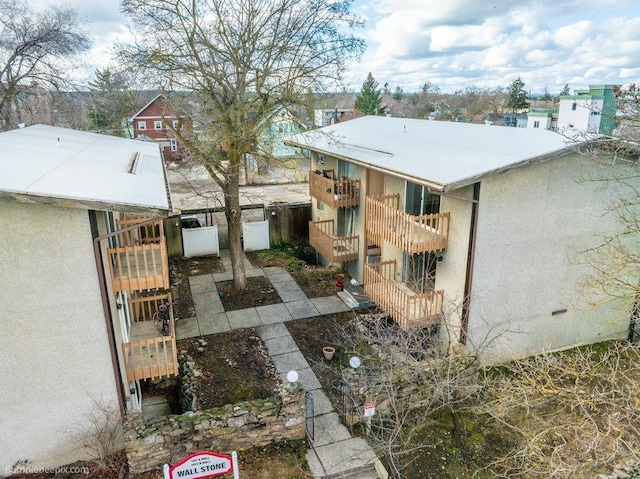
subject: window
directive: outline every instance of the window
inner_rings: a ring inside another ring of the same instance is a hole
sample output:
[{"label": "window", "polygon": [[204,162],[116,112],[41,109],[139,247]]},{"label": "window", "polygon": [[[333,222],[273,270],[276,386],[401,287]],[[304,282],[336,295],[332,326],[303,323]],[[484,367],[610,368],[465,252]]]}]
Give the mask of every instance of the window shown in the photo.
[{"label": "window", "polygon": [[540,126],[540,121],[534,121],[533,126],[533,128],[539,128]]},{"label": "window", "polygon": [[577,103],[575,102],[573,102],[572,106],[572,110],[574,110],[575,111],[577,107]]},{"label": "window", "polygon": [[424,253],[411,255],[405,252],[403,255],[403,271],[402,280],[411,290],[417,293],[421,293],[431,291],[435,288],[436,268],[438,260],[437,256],[431,253]]},{"label": "window", "polygon": [[440,196],[430,193],[426,187],[410,182],[406,182],[405,199],[405,212],[412,215],[433,214],[439,213],[440,207]]},{"label": "window", "polygon": [[162,128],[162,121],[158,120],[155,120],[154,122],[154,126],[155,130],[161,130]]},{"label": "window", "polygon": [[171,151],[174,152],[178,151],[177,150],[177,140],[175,139],[169,139]]},{"label": "window", "polygon": [[591,111],[591,115],[594,116],[600,115],[600,112],[598,111]]},{"label": "window", "polygon": [[179,124],[179,120],[173,120],[172,123],[173,128],[176,129],[177,129]]},{"label": "window", "polygon": [[146,121],[138,121],[138,130],[146,130]]}]

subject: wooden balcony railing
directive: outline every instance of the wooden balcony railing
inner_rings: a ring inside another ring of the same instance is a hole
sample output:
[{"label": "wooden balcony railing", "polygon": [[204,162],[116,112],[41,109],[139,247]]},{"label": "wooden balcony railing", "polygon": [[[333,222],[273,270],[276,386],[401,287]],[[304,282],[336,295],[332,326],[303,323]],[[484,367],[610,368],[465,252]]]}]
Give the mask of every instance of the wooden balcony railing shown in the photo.
[{"label": "wooden balcony railing", "polygon": [[450,214],[446,213],[419,215],[411,215],[398,209],[399,194],[381,196],[366,197],[366,231],[369,240],[381,246],[385,239],[407,253],[412,254],[445,250],[447,246]]},{"label": "wooden balcony railing", "polygon": [[165,289],[169,287],[168,268],[168,260],[164,241],[157,243],[113,248],[109,248],[108,252],[113,260],[111,264],[112,284],[115,292],[128,291],[132,292],[141,290],[160,289]]},{"label": "wooden balcony railing", "polygon": [[133,381],[145,379],[152,379],[172,376],[178,374],[178,369],[177,352],[175,335],[169,336],[160,336],[131,342],[122,344],[124,358],[127,377],[127,381]]},{"label": "wooden balcony railing", "polygon": [[405,328],[420,328],[436,323],[441,319],[443,303],[443,290],[418,293],[413,291],[405,285],[394,280],[396,272],[396,262],[391,260],[383,262],[365,265],[364,274],[364,289],[368,296],[400,325]]},{"label": "wooden balcony railing", "polygon": [[160,378],[178,375],[177,349],[176,345],[175,324],[172,306],[169,310],[169,335],[163,337],[153,321],[153,313],[158,310],[158,306],[166,301],[171,301],[171,294],[160,294],[144,297],[130,298],[129,303],[129,313],[132,317],[133,324],[131,326],[130,341],[122,344],[126,372],[128,381]]},{"label": "wooden balcony railing", "polygon": [[168,260],[162,219],[158,219],[157,223],[128,231],[116,236],[116,245],[106,249],[110,259],[109,264],[114,292],[128,291],[132,293],[136,291],[158,289],[167,289],[169,285]]},{"label": "wooden balcony railing", "polygon": [[326,220],[321,221],[309,222],[309,242],[312,247],[326,259],[331,263],[339,263],[358,260],[359,252],[359,236],[338,237],[334,235],[334,220]]},{"label": "wooden balcony railing", "polygon": [[[164,237],[164,231],[162,221],[158,220],[159,221],[149,224],[121,233],[117,237],[119,246],[128,246],[140,244],[155,243],[161,242]],[[116,226],[118,230],[127,228],[127,227],[153,219],[153,216],[148,216],[124,213],[120,219],[116,220]]]},{"label": "wooden balcony railing", "polygon": [[146,295],[135,294],[129,298],[129,312],[132,322],[151,321],[155,312],[158,311],[160,306],[166,302],[171,302],[171,293],[162,293],[160,294],[144,294]]},{"label": "wooden balcony railing", "polygon": [[333,170],[316,170],[309,172],[309,190],[312,197],[333,208],[358,206],[360,202],[360,180],[344,178],[334,179],[334,174]]}]

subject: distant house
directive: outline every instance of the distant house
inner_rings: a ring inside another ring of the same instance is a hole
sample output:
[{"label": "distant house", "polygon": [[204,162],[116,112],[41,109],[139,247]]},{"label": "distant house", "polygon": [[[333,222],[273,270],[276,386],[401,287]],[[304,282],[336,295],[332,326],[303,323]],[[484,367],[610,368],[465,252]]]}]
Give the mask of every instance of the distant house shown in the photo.
[{"label": "distant house", "polygon": [[173,132],[167,127],[166,123],[168,123],[176,129],[183,128],[186,133],[190,133],[191,129],[191,122],[189,118],[183,115],[176,113],[174,108],[162,93],[157,95],[128,120],[133,124],[134,138],[143,139],[151,139],[159,143],[163,149],[164,156],[166,160],[181,160],[184,156],[184,152],[178,140]]},{"label": "distant house", "polygon": [[527,113],[505,113],[503,116],[503,121],[505,126],[511,127],[522,128],[527,128],[528,117]]},{"label": "distant house", "polygon": [[52,467],[88,458],[72,437],[73,429],[89,429],[97,405],[115,405],[115,413],[140,408],[140,380],[177,374],[175,335],[161,336],[149,320],[160,302],[168,299],[168,269],[162,219],[171,208],[161,151],[157,144],[50,126],[38,125],[0,133],[0,290],[2,295],[0,349],[0,476],[10,472],[13,465],[23,460],[33,467]]},{"label": "distant house", "polygon": [[314,110],[314,127],[322,127],[350,120],[360,116],[352,107],[351,109],[345,108],[331,108],[327,109],[318,109]]},{"label": "distant house", "polygon": [[[430,328],[443,345],[464,342],[471,350],[479,348],[488,363],[627,336],[633,303],[623,298],[591,309],[581,307],[581,285],[586,269],[572,260],[581,250],[600,243],[603,232],[620,231],[617,219],[599,213],[612,195],[601,183],[577,180],[603,170],[568,145],[561,134],[542,129],[512,128],[474,124],[368,116],[294,136],[286,142],[312,152],[309,186],[312,203],[312,220],[309,226],[310,242],[324,264],[340,263],[363,285],[365,293],[400,326],[407,328]],[[621,174],[627,165],[615,164],[612,173]],[[636,188],[640,188],[638,175],[629,175]]]},{"label": "distant house", "polygon": [[248,170],[253,172],[248,183],[259,183],[271,181],[286,182],[300,182],[305,181],[309,166],[309,158],[299,149],[285,144],[283,140],[288,137],[307,130],[304,124],[300,121],[286,108],[278,107],[259,121],[258,127],[259,133],[251,152],[245,156],[245,165]]},{"label": "distant house", "polygon": [[556,131],[558,122],[558,111],[550,108],[533,108],[528,112],[527,123],[527,128],[538,128]]},{"label": "distant house", "polygon": [[605,135],[611,135],[615,127],[615,119],[617,103],[613,85],[590,85],[588,90],[576,90],[573,95],[561,95],[558,117],[558,131],[562,132],[570,130],[586,133],[597,133]]}]

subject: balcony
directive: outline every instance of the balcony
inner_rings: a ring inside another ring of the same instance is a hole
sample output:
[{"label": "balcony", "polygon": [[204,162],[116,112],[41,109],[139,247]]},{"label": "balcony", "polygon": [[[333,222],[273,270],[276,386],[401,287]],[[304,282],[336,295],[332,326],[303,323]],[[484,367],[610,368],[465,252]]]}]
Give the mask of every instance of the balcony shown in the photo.
[{"label": "balcony", "polygon": [[360,180],[344,178],[334,179],[334,170],[316,170],[309,172],[309,190],[312,197],[332,208],[349,207],[355,207],[359,205],[360,201]]},{"label": "balcony", "polygon": [[168,335],[162,335],[153,322],[153,314],[159,310],[159,306],[167,302],[171,303],[171,295],[167,291],[169,285],[168,262],[162,218],[140,217],[125,215],[115,223],[119,229],[111,234],[105,259],[109,266],[111,282],[117,303],[117,316],[120,321],[120,330],[122,334],[122,357],[128,382],[146,379],[154,379],[172,376],[178,374],[177,350],[172,307],[169,307],[170,330]]},{"label": "balcony", "polygon": [[408,329],[425,327],[439,322],[442,316],[443,298],[443,290],[418,293],[414,292],[404,284],[394,280],[396,272],[396,261],[386,261],[384,262],[365,265],[364,274],[364,289],[367,295],[382,309],[388,314],[402,327]]},{"label": "balcony", "polygon": [[404,212],[399,209],[399,194],[390,195],[366,197],[366,232],[369,240],[380,246],[385,240],[404,251],[411,254],[440,251],[445,250],[447,246],[449,225],[449,213],[430,214],[416,216]]},{"label": "balcony", "polygon": [[[158,218],[157,222],[126,231],[117,235],[112,245],[106,249],[110,259],[111,281],[115,293],[126,291],[131,292],[156,289],[165,289],[169,287],[168,261],[162,220]],[[144,221],[149,218],[139,218],[134,220],[121,220],[117,225],[131,227],[131,221]]]},{"label": "balcony", "polygon": [[178,368],[175,326],[172,308],[169,308],[170,334],[164,337],[153,323],[153,313],[158,310],[159,305],[171,300],[170,294],[155,294],[151,295],[136,295],[128,300],[127,314],[131,322],[129,328],[128,341],[122,344],[122,349],[126,372],[127,381],[135,381],[145,379],[153,379],[173,376],[178,374]]},{"label": "balcony", "polygon": [[309,241],[311,246],[326,259],[331,263],[339,263],[358,260],[359,252],[359,236],[338,237],[334,235],[334,220],[326,220],[321,221],[309,222]]}]

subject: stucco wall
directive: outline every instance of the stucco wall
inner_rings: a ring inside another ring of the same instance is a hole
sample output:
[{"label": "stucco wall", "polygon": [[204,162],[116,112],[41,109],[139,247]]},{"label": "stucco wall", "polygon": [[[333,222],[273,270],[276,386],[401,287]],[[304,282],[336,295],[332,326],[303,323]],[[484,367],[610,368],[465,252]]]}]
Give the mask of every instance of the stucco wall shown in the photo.
[{"label": "stucco wall", "polygon": [[28,460],[30,465],[46,467],[65,464],[83,458],[83,454],[71,439],[72,430],[87,422],[87,415],[94,408],[94,400],[117,403],[117,397],[100,296],[87,211],[0,200],[0,288],[3,305],[0,309],[0,384],[0,476],[19,460]]},{"label": "stucco wall", "polygon": [[[576,345],[627,336],[630,305],[618,301],[592,311],[579,301],[579,282],[587,271],[586,267],[575,262],[575,253],[602,241],[599,233],[620,227],[613,217],[602,215],[603,206],[612,197],[611,190],[601,190],[602,183],[576,181],[580,177],[587,178],[596,167],[590,160],[575,154],[564,158],[522,168],[484,179],[480,190],[480,207],[470,313],[470,344],[483,342],[485,338],[497,339],[487,351],[496,359],[503,360],[547,350],[556,350]],[[565,308],[567,313],[552,315],[551,313]]]}]

